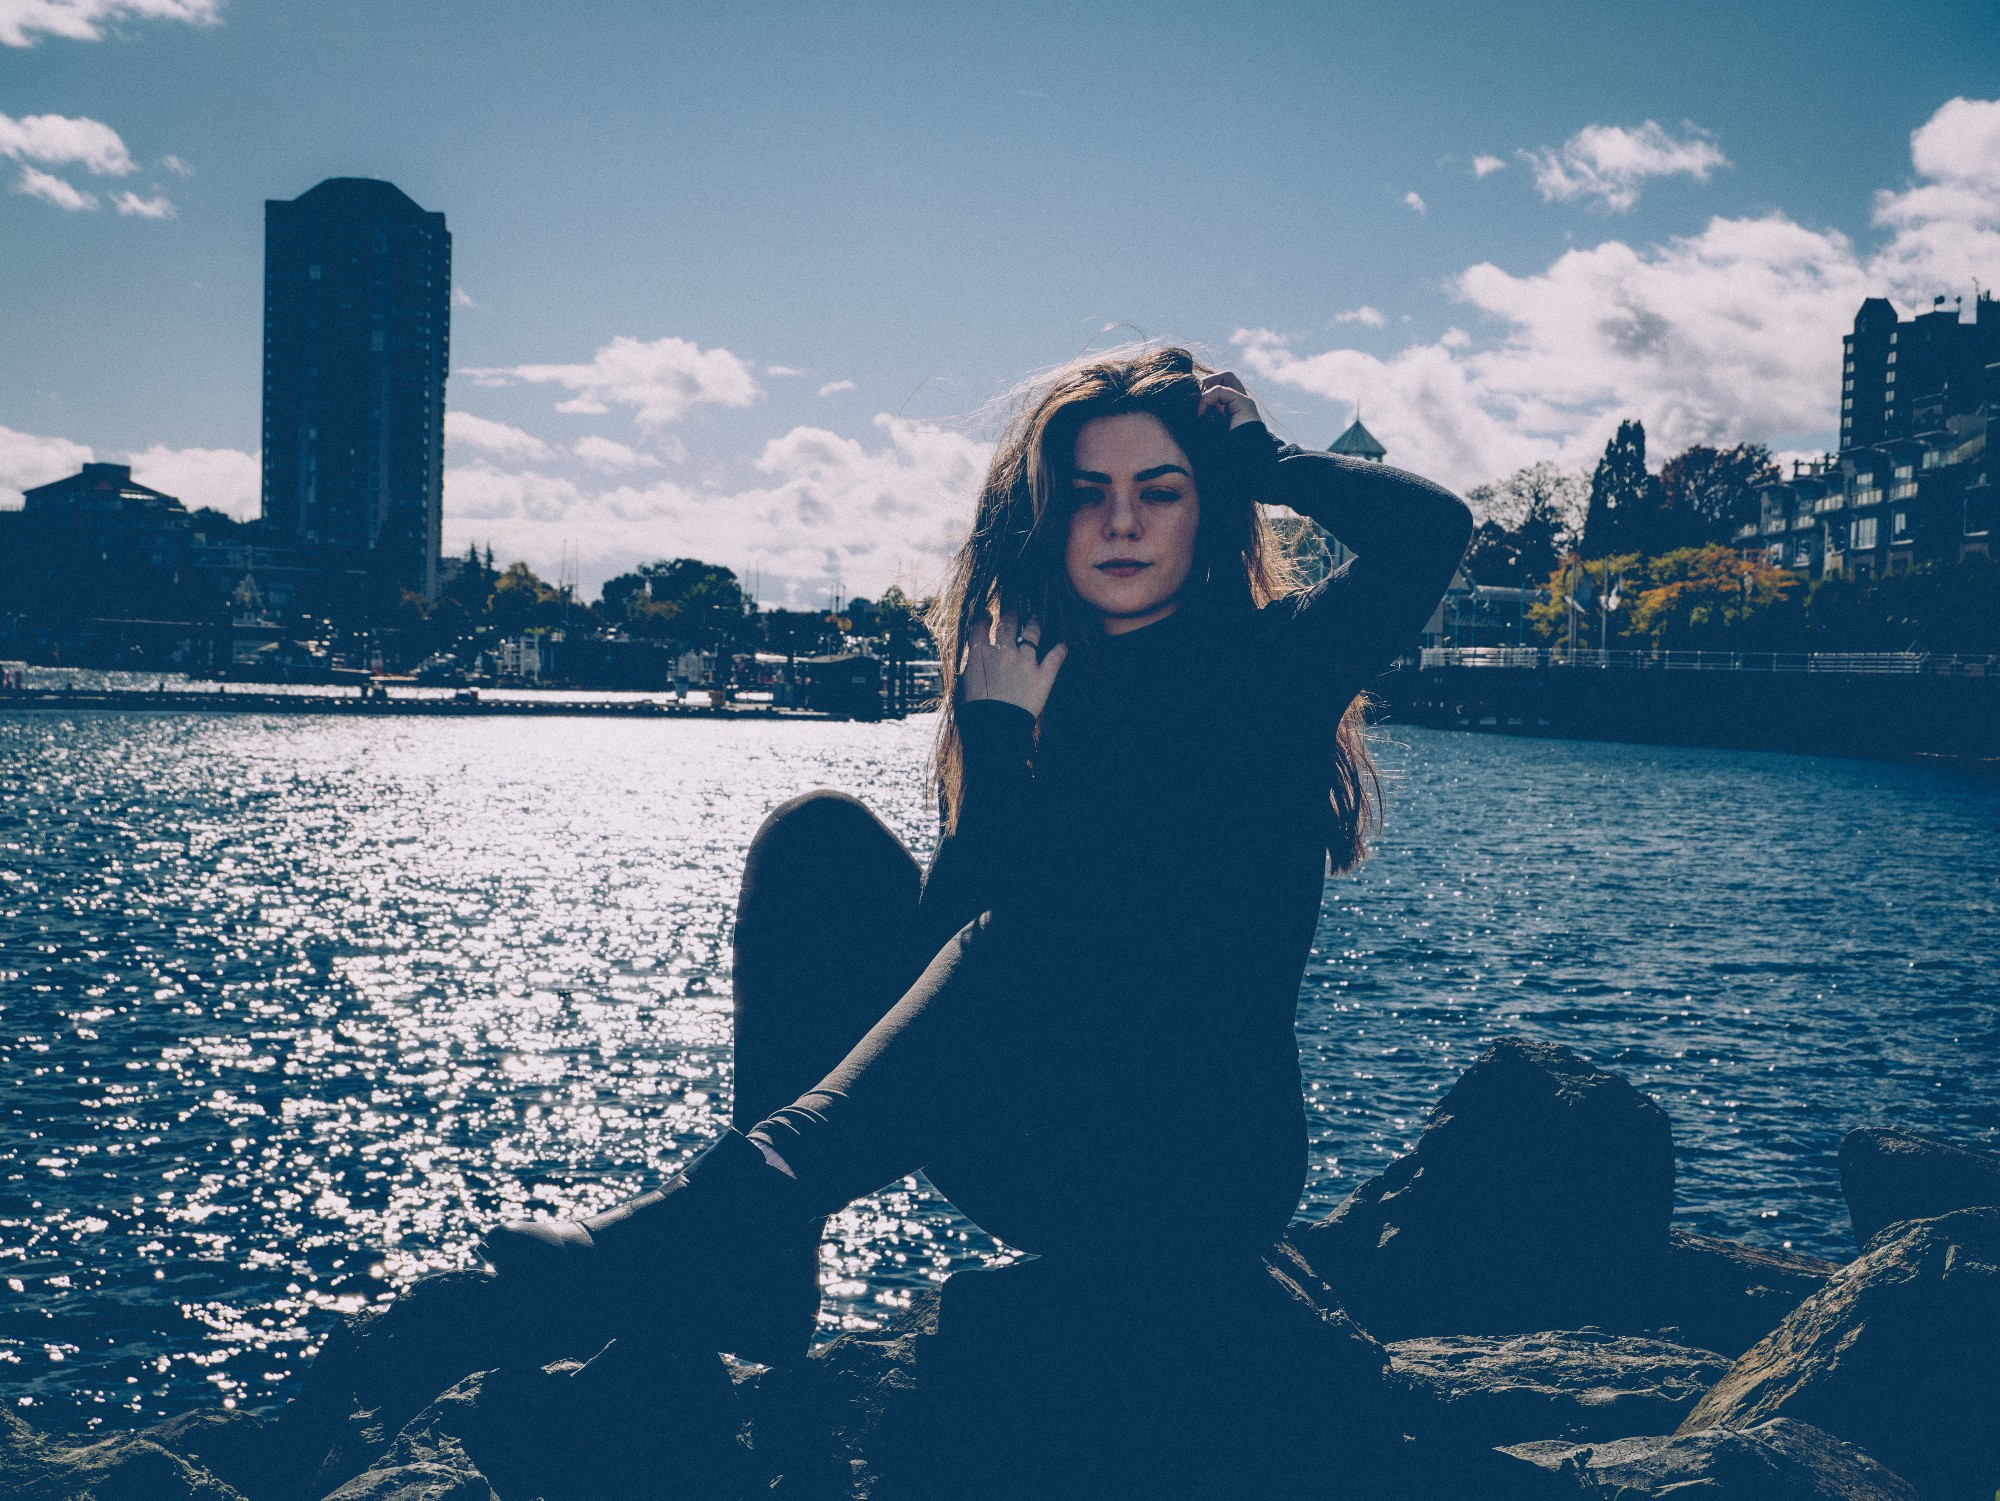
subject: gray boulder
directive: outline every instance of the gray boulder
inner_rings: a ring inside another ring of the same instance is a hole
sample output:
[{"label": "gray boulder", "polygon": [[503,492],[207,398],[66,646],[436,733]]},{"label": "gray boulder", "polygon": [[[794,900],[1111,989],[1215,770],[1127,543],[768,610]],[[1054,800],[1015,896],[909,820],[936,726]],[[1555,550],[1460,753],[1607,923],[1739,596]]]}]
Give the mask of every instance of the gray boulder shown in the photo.
[{"label": "gray boulder", "polygon": [[1154,1278],[1127,1267],[1075,1266],[1048,1259],[953,1276],[942,1291],[936,1333],[917,1350],[911,1443],[889,1495],[974,1497],[1141,1495],[1152,1498],[1332,1492],[1374,1483],[1402,1454],[1403,1441],[1386,1352],[1339,1311],[1327,1290],[1294,1255],[1283,1250]]},{"label": "gray boulder", "polygon": [[1730,1362],[1719,1354],[1657,1340],[1585,1330],[1510,1336],[1434,1336],[1395,1342],[1387,1347],[1395,1370],[1426,1410],[1413,1411],[1410,1422],[1421,1432],[1444,1433],[1460,1445],[1487,1447],[1555,1437],[1577,1442],[1673,1431],[1709,1387],[1727,1371]]},{"label": "gray boulder", "polygon": [[1616,1322],[1645,1296],[1667,1253],[1674,1180],[1673,1138],[1666,1115],[1648,1095],[1561,1045],[1508,1037],[1481,1055],[1436,1106],[1414,1150],[1357,1189],[1327,1220],[1292,1234],[1314,1271],[1332,1285],[1345,1309],[1379,1339],[1431,1333],[1510,1333]]},{"label": "gray boulder", "polygon": [[1806,1423],[1778,1418],[1746,1430],[1713,1430],[1690,1436],[1629,1438],[1577,1446],[1557,1441],[1539,1441],[1509,1447],[1502,1452],[1547,1472],[1561,1487],[1541,1494],[1602,1501],[1633,1501],[1653,1497],[1709,1501],[1919,1501],[1917,1491],[1860,1449]]},{"label": "gray boulder", "polygon": [[2000,1482],[2000,1208],[1976,1208],[1893,1225],[1730,1369],[1682,1424],[1682,1435],[1718,1428],[1747,1428],[1779,1416],[1815,1424],[1861,1445],[1915,1484],[1930,1501],[1989,1501]]},{"label": "gray boulder", "polygon": [[0,1409],[0,1495],[11,1501],[244,1501],[244,1496],[194,1461],[162,1446],[144,1433],[124,1433],[78,1443],[43,1435],[10,1412]]},{"label": "gray boulder", "polygon": [[2000,1154],[1982,1151],[1902,1130],[1869,1127],[1850,1131],[1840,1145],[1839,1160],[1842,1189],[1850,1211],[1856,1245],[1863,1249],[1884,1227],[1902,1220],[1936,1217],[1959,1209],[2000,1204]]},{"label": "gray boulder", "polygon": [[1666,1256],[1648,1287],[1642,1290],[1625,1314],[1607,1309],[1606,1324],[1623,1329],[1644,1327],[1668,1331],[1681,1342],[1736,1357],[1767,1335],[1796,1307],[1821,1288],[1838,1269],[1837,1263],[1793,1252],[1767,1249],[1676,1228],[1670,1232]]}]

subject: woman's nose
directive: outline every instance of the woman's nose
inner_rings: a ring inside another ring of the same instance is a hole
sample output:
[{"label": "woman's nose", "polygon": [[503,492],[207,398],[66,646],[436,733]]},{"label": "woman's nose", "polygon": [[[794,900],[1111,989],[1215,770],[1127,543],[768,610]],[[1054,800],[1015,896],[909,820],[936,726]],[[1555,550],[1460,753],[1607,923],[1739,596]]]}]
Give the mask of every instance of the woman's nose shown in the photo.
[{"label": "woman's nose", "polygon": [[1135,498],[1120,495],[1114,492],[1104,512],[1107,535],[1136,537],[1140,529],[1140,509]]}]

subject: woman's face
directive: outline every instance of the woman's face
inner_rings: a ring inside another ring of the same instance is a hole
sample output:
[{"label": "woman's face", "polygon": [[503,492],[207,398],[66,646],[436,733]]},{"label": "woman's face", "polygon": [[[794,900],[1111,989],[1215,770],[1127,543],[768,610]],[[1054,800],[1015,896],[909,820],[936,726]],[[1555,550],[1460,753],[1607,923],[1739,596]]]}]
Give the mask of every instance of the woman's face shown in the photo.
[{"label": "woman's face", "polygon": [[1200,510],[1189,459],[1158,419],[1142,412],[1093,418],[1082,426],[1075,441],[1070,518],[1065,557],[1067,577],[1076,595],[1102,615],[1104,631],[1112,635],[1140,628],[1172,613],[1192,568]]}]

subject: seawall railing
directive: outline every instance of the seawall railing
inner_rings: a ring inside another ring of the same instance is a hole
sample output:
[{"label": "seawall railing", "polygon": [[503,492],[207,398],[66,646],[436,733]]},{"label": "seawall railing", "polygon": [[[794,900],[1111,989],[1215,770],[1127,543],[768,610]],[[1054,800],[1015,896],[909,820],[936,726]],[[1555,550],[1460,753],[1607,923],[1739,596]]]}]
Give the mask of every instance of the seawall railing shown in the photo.
[{"label": "seawall railing", "polygon": [[1464,648],[1423,648],[1419,665],[1424,671],[1451,668],[1533,670],[1575,668],[1657,672],[1827,673],[1849,675],[1923,675],[1957,677],[2000,677],[2000,657],[1916,652],[1864,653],[1810,653],[1622,650],[1566,652],[1560,648],[1508,647]]}]

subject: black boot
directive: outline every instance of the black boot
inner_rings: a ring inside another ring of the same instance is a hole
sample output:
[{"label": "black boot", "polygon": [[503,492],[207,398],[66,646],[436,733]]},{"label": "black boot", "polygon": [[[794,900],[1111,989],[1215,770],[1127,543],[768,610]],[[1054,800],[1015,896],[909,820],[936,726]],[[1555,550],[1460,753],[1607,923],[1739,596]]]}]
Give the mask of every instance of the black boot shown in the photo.
[{"label": "black boot", "polygon": [[730,1129],[662,1187],[582,1221],[515,1221],[488,1231],[477,1250],[524,1302],[524,1311],[574,1329],[579,1340],[639,1333],[670,1335],[674,1341],[774,1364],[803,1356],[810,1343],[818,1307],[817,1252],[823,1218],[810,1211],[799,1183],[772,1165],[748,1138]]}]

